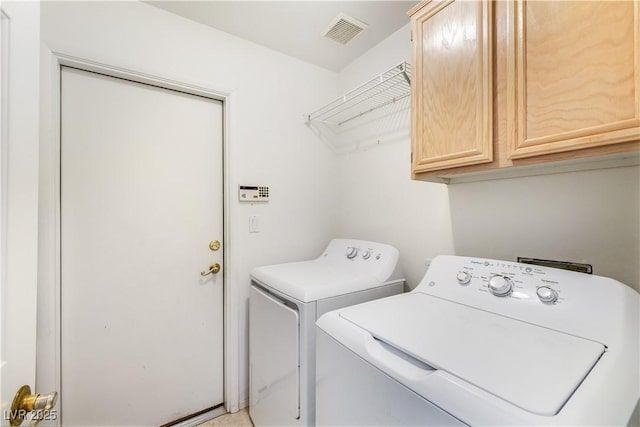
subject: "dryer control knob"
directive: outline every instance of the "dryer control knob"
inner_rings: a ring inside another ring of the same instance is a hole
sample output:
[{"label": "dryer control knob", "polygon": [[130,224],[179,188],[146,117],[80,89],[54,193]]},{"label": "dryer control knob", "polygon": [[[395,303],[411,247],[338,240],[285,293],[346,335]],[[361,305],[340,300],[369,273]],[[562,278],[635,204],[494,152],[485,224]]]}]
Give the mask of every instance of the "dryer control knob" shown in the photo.
[{"label": "dryer control knob", "polygon": [[468,272],[464,271],[461,271],[457,273],[456,278],[459,284],[464,285],[470,283],[471,277],[471,276]]},{"label": "dryer control knob", "polygon": [[540,286],[542,287],[538,287],[536,292],[538,297],[542,302],[549,303],[553,303],[557,301],[558,297],[558,295],[556,291],[550,287],[546,286]]},{"label": "dryer control knob", "polygon": [[362,258],[366,260],[368,260],[371,256],[371,250],[367,249],[362,254]]},{"label": "dryer control knob", "polygon": [[349,259],[353,259],[357,256],[358,252],[358,249],[355,247],[348,247],[346,251],[346,257]]},{"label": "dryer control knob", "polygon": [[491,293],[496,296],[502,297],[506,296],[510,294],[513,288],[513,284],[510,278],[503,276],[499,275],[495,275],[490,278],[488,286]]}]

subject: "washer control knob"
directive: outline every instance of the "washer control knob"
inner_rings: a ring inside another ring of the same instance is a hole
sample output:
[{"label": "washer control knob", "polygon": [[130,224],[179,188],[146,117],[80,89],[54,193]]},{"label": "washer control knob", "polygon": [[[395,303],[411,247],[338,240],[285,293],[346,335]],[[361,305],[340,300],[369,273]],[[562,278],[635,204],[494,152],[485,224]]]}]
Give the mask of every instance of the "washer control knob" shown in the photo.
[{"label": "washer control knob", "polygon": [[504,276],[498,275],[494,275],[490,278],[488,286],[490,291],[493,295],[501,297],[506,296],[510,294],[513,288],[513,284],[510,278]]},{"label": "washer control knob", "polygon": [[348,247],[346,251],[346,257],[349,259],[353,259],[357,256],[358,252],[358,248],[354,247]]},{"label": "washer control knob", "polygon": [[371,256],[371,250],[367,249],[362,254],[362,258],[366,260],[368,260]]},{"label": "washer control knob", "polygon": [[542,302],[549,303],[553,303],[557,301],[558,295],[556,291],[552,288],[548,286],[542,286],[538,287],[536,292],[538,297]]},{"label": "washer control knob", "polygon": [[468,272],[464,271],[461,271],[457,273],[456,278],[459,284],[464,285],[468,284],[471,280],[471,276]]}]

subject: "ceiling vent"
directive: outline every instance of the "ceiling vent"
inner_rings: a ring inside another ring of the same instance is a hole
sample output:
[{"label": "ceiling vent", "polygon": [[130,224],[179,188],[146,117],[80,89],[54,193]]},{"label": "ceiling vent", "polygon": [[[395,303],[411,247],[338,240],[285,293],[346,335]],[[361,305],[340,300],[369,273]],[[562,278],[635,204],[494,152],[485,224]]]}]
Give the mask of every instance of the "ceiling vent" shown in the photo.
[{"label": "ceiling vent", "polygon": [[334,18],[326,31],[321,35],[323,36],[340,43],[344,45],[351,41],[356,36],[368,27],[367,24],[343,13],[340,13]]}]

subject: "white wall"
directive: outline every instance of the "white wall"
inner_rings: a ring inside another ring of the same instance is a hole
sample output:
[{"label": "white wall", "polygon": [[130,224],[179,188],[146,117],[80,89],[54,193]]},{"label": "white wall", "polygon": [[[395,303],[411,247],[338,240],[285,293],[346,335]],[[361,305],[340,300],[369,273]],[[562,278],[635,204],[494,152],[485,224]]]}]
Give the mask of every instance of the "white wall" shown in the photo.
[{"label": "white wall", "polygon": [[[333,224],[334,201],[333,190],[337,181],[334,169],[333,154],[304,124],[302,116],[326,102],[328,97],[336,96],[336,74],[193,22],[146,4],[137,2],[43,2],[42,7],[42,42],[53,51],[182,82],[233,93],[234,105],[231,112],[230,173],[231,202],[230,215],[231,248],[229,258],[230,285],[238,295],[238,302],[229,307],[239,319],[239,376],[240,404],[246,403],[248,396],[247,314],[250,269],[258,265],[305,259],[317,256],[328,242]],[[262,184],[271,186],[271,202],[265,205],[239,205],[236,194],[238,184]],[[261,234],[248,234],[248,217],[252,213],[260,216]]]},{"label": "white wall", "polygon": [[619,168],[450,185],[449,192],[456,254],[461,255],[490,257],[515,261],[518,256],[581,262],[593,265],[594,274],[612,277],[640,291],[640,167],[624,167]]},{"label": "white wall", "polygon": [[[393,130],[386,127],[380,129],[380,143],[371,145],[365,140],[361,141],[361,148],[336,157],[340,185],[338,211],[334,235],[380,241],[394,245],[399,249],[401,262],[410,288],[415,288],[425,271],[425,258],[431,258],[439,254],[452,254],[453,250],[447,187],[439,184],[410,181],[410,145],[408,103],[397,107],[392,121],[398,125]],[[340,93],[349,91],[402,61],[410,61],[410,50],[409,29],[408,24],[347,66],[339,75]],[[354,140],[342,139],[340,143],[348,145],[360,139],[360,135],[374,135],[376,129],[372,123],[347,132]]]}]

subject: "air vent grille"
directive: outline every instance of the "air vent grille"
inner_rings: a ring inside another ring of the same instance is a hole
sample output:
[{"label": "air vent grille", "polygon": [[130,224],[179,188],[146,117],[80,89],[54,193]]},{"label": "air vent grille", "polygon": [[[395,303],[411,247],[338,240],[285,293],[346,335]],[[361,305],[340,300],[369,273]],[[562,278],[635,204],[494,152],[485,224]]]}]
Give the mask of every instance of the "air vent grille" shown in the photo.
[{"label": "air vent grille", "polygon": [[346,44],[352,40],[356,36],[368,27],[368,25],[356,19],[345,14],[341,13],[334,19],[327,30],[323,34],[323,36],[342,44]]}]

